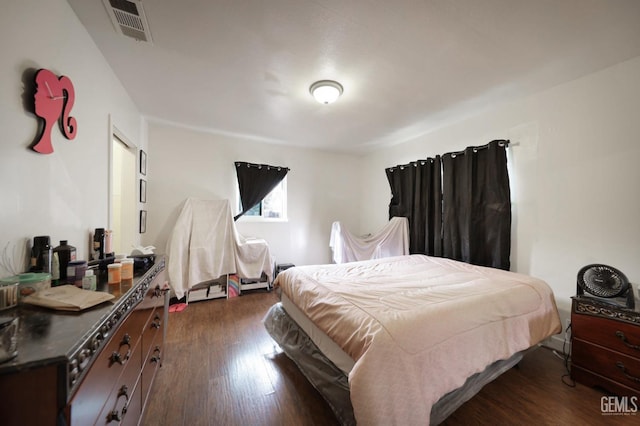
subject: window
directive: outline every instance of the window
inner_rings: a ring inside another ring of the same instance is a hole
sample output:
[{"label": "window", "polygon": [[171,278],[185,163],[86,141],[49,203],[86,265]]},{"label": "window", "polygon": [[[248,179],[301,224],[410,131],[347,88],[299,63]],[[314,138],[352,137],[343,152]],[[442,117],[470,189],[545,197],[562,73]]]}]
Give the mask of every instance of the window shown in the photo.
[{"label": "window", "polygon": [[[243,217],[250,219],[248,220],[283,221],[287,221],[287,178],[285,177],[262,201],[244,214]],[[238,211],[242,211],[242,207],[239,195],[238,198]]]}]

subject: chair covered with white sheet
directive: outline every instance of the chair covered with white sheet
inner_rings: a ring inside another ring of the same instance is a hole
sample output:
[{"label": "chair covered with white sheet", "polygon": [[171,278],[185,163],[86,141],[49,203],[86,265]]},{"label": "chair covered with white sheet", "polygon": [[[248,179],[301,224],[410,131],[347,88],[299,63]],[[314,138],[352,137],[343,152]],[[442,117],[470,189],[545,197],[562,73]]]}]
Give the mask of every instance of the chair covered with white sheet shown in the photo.
[{"label": "chair covered with white sheet", "polygon": [[191,289],[198,284],[217,279],[224,274],[236,274],[241,278],[259,278],[264,272],[270,283],[273,273],[273,261],[267,242],[261,239],[248,239],[239,234],[232,216],[229,200],[205,200],[188,198],[185,202],[167,245],[168,264],[167,268],[170,285],[177,298],[181,298]]},{"label": "chair covered with white sheet", "polygon": [[375,259],[394,256],[409,255],[409,247],[408,219],[404,217],[393,217],[384,227],[374,234],[360,237],[354,235],[342,226],[340,222],[333,222],[331,231],[330,246],[333,252],[333,261],[337,264],[356,261]]}]

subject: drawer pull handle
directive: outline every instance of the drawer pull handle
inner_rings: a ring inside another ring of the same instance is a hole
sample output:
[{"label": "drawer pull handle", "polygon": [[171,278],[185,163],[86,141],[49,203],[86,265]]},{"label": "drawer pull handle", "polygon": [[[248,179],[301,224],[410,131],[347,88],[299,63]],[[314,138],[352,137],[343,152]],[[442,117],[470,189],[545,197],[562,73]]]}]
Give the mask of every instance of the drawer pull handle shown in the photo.
[{"label": "drawer pull handle", "polygon": [[626,377],[629,379],[634,381],[640,383],[640,378],[634,376],[627,373],[626,368],[622,362],[618,361],[617,363],[616,361],[616,367],[620,369],[625,376]]},{"label": "drawer pull handle", "polygon": [[117,410],[113,410],[108,414],[107,419],[107,423],[114,421],[120,422],[122,419],[119,412]]},{"label": "drawer pull handle", "polygon": [[162,323],[159,317],[157,316],[156,316],[151,324],[151,328],[155,329],[159,329],[160,328]]},{"label": "drawer pull handle", "polygon": [[161,350],[160,346],[155,346],[153,353],[154,355],[150,358],[150,362],[152,363],[156,363],[160,361],[161,359]]},{"label": "drawer pull handle", "polygon": [[[130,358],[131,351],[130,338],[129,334],[125,334],[120,344],[118,351],[114,351],[110,357],[110,366],[116,363],[122,365]],[[120,354],[120,350],[123,346],[127,346],[127,351],[124,357]]]},{"label": "drawer pull handle", "polygon": [[616,331],[615,335],[628,347],[632,349],[639,350],[640,350],[640,345],[634,345],[630,343],[622,331]]},{"label": "drawer pull handle", "polygon": [[110,357],[110,365],[112,365],[116,363],[122,365],[130,358],[130,350],[127,350],[126,355],[125,353],[124,358],[119,352],[115,351],[114,351]]},{"label": "drawer pull handle", "polygon": [[162,291],[159,285],[156,285],[156,286],[150,298],[159,297],[162,295]]},{"label": "drawer pull handle", "polygon": [[128,394],[128,389],[126,385],[123,385],[119,390],[117,397],[116,406],[118,401],[123,395],[125,398],[125,404],[120,412],[116,409],[112,410],[107,417],[107,422],[115,421],[120,422],[122,421],[122,416],[126,415],[129,397]]}]

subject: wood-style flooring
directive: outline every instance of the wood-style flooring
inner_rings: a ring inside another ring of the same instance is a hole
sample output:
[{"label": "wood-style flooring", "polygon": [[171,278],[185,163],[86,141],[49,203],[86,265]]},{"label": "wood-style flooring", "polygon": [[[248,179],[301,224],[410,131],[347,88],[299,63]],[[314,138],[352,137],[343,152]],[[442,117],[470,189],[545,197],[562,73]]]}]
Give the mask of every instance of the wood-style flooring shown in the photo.
[{"label": "wood-style flooring", "polygon": [[[268,425],[337,425],[336,420],[327,404],[265,331],[261,321],[269,307],[278,301],[277,292],[256,291],[231,299],[219,299],[192,303],[182,312],[170,313],[162,365],[155,380],[143,424],[148,426],[211,425],[239,426]],[[525,357],[521,363],[491,383],[449,417],[444,424],[449,426],[464,425],[640,425],[640,414],[624,416],[604,416],[601,412],[601,398],[605,393],[577,384],[574,388],[563,384],[562,377],[566,372],[563,361],[548,349],[540,348]]]}]

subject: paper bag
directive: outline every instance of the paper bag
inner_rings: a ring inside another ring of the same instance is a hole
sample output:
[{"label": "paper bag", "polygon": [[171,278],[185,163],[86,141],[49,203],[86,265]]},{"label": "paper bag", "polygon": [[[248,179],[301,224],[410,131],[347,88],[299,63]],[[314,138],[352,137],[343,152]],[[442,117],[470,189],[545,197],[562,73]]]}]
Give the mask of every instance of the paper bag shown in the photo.
[{"label": "paper bag", "polygon": [[57,310],[68,311],[81,311],[112,299],[116,296],[105,292],[94,291],[81,289],[73,285],[64,285],[41,290],[31,295],[21,299],[22,302]]}]

